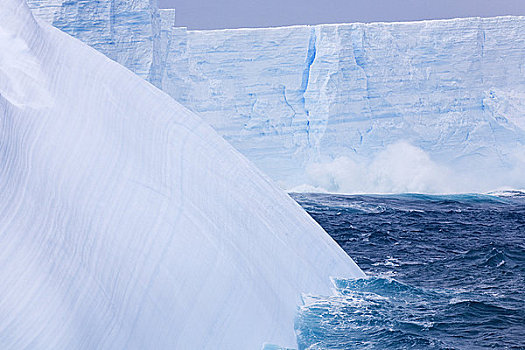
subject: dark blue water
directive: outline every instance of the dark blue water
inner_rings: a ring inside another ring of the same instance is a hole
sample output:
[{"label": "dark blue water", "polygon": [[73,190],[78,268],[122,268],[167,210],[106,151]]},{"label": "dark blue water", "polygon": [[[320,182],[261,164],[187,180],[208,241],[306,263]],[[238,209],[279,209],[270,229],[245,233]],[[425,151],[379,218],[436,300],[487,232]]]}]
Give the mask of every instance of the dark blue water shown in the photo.
[{"label": "dark blue water", "polygon": [[525,349],[525,196],[516,192],[515,196],[500,197],[481,195],[436,196],[414,195],[380,196],[350,196],[315,194],[298,194],[292,195],[354,259],[369,277],[358,280],[335,280],[336,292],[333,296],[307,296],[296,321],[299,349]]}]

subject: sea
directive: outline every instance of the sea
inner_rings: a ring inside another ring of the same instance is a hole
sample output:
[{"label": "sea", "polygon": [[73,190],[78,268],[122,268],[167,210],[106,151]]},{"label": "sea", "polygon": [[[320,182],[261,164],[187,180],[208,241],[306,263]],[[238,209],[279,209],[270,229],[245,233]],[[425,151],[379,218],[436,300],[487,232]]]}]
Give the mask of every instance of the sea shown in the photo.
[{"label": "sea", "polygon": [[352,280],[333,278],[334,290],[333,295],[304,295],[295,324],[299,349],[525,349],[525,192],[509,191],[489,194],[447,195],[422,195],[418,194],[380,195],[291,194],[293,198],[312,216],[355,261],[367,275],[365,279]]}]

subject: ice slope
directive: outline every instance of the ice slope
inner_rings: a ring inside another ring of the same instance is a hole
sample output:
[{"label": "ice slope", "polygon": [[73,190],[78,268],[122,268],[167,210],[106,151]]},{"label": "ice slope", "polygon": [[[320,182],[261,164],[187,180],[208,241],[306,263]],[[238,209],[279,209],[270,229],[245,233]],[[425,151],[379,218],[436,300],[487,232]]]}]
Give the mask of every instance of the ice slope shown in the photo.
[{"label": "ice slope", "polygon": [[[472,18],[404,23],[346,24],[207,31],[190,31],[173,27],[173,20],[161,21],[160,35],[145,33],[160,42],[150,55],[158,55],[158,78],[150,80],[184,105],[196,112],[263,171],[287,189],[304,184],[338,192],[442,192],[485,191],[505,186],[525,189],[525,35],[525,17]],[[83,16],[71,10],[70,3],[83,4],[78,0],[30,0],[33,9],[38,3],[54,11],[57,19],[66,11],[71,22],[89,33],[94,26],[82,21]],[[114,46],[112,50],[135,57],[137,53]],[[154,3],[147,2],[152,19],[158,11]],[[68,27],[55,19],[53,24],[75,35]],[[78,35],[82,39],[96,48],[97,41]],[[128,22],[135,32],[142,32],[141,26]],[[52,5],[52,1],[61,1],[60,12]],[[121,13],[115,12],[113,16],[121,21]],[[137,72],[122,59],[118,61]]]},{"label": "ice slope", "polygon": [[0,0],[0,248],[0,349],[260,349],[265,342],[287,346],[295,346],[294,319],[301,293],[330,293],[330,276],[350,277],[363,275],[360,269],[300,207],[221,138],[206,123],[159,90],[91,48],[52,27],[35,21],[23,0]]}]

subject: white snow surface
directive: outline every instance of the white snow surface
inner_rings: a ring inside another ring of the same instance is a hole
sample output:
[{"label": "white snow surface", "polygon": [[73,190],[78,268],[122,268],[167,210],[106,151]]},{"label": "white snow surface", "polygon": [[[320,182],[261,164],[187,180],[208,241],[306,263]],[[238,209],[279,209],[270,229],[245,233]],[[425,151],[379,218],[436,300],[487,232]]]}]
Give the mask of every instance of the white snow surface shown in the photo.
[{"label": "white snow surface", "polygon": [[200,119],[164,93],[95,50],[48,25],[35,21],[23,0],[0,0],[0,349],[260,349],[265,342],[295,347],[294,320],[301,293],[328,294],[331,289],[330,276],[345,277],[364,276],[361,270],[301,208]]},{"label": "white snow surface", "polygon": [[[153,83],[208,122],[238,150],[286,189],[310,188],[338,192],[484,192],[502,187],[525,188],[525,16],[469,18],[401,23],[342,24],[251,29],[192,31],[175,27],[174,11],[158,9],[154,0],[102,0],[97,3],[85,0],[28,0],[35,13],[61,29],[79,38]],[[142,45],[128,46],[129,38],[135,38]],[[141,13],[133,21],[129,21],[130,13]]]}]

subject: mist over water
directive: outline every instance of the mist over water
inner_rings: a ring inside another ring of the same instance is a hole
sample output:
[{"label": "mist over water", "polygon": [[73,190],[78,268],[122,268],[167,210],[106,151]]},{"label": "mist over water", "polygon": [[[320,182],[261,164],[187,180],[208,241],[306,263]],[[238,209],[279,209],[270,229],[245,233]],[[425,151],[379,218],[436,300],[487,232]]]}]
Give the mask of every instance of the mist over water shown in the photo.
[{"label": "mist over water", "polygon": [[300,349],[486,349],[490,348],[511,349],[525,349],[525,198],[525,192],[506,192],[498,195],[451,195],[441,196],[419,195],[367,195],[293,194],[295,198],[367,273],[368,278],[355,280],[334,279],[335,294],[330,296],[306,295],[295,324]]},{"label": "mist over water", "polygon": [[422,149],[407,142],[402,141],[389,145],[370,158],[341,156],[331,161],[312,164],[306,170],[309,181],[308,185],[293,188],[290,192],[323,192],[352,194],[367,193],[385,194],[404,193],[449,194],[468,193],[485,193],[491,191],[506,189],[525,189],[525,146],[518,147],[511,153],[505,154],[504,167],[495,163],[492,169],[480,171],[475,167],[461,166],[461,161],[444,163],[433,159],[429,154]]}]

